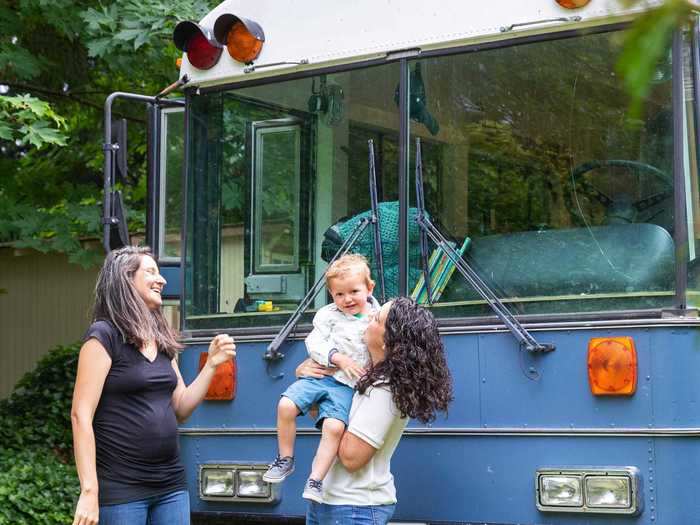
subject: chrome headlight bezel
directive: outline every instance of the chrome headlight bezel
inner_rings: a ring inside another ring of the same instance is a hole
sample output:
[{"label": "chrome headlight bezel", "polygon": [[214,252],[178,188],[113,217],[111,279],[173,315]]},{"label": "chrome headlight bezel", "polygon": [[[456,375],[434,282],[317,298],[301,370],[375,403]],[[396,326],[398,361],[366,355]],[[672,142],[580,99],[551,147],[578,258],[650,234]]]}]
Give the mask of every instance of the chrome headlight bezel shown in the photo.
[{"label": "chrome headlight bezel", "polygon": [[[220,463],[208,463],[199,465],[198,484],[199,499],[206,501],[232,502],[253,503],[275,503],[279,501],[279,484],[272,484],[262,481],[262,475],[269,469],[269,464],[255,463]],[[205,483],[208,472],[226,473],[230,473],[232,481],[232,493],[218,495],[205,493]],[[241,489],[243,485],[241,482],[241,473],[245,473],[246,476],[256,475],[260,475],[260,484],[263,489],[260,495],[240,494]]]},{"label": "chrome headlight bezel", "polygon": [[[551,467],[541,468],[536,471],[536,507],[543,512],[553,512],[638,515],[642,510],[641,479],[639,471],[636,467]],[[582,497],[581,504],[566,503],[558,504],[548,504],[543,501],[543,482],[547,477],[565,476],[578,479]],[[593,502],[589,483],[598,480],[613,479],[627,484],[628,494],[627,492],[628,504],[626,505],[612,503],[608,505]]]}]

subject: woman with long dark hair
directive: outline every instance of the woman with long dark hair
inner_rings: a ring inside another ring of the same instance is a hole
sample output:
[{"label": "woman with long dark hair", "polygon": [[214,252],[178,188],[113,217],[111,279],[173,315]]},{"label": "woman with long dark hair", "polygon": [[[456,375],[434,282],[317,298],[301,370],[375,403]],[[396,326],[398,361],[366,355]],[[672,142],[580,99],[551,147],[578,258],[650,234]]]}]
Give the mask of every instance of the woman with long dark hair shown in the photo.
[{"label": "woman with long dark hair", "polygon": [[179,371],[176,356],[182,346],[161,312],[161,295],[165,282],[151,253],[147,248],[125,247],[108,254],[98,277],[95,292],[94,321],[86,333],[80,353],[71,414],[73,427],[75,457],[81,488],[73,525],[126,525],[189,525],[189,496],[186,490],[184,468],[179,459],[177,423],[186,419],[203,399],[217,366],[235,356],[235,346],[231,336],[219,335],[211,341],[206,364],[193,382],[186,387]]},{"label": "woman with long dark hair", "polygon": [[[338,459],[327,476],[323,486],[323,503],[310,502],[307,513],[307,525],[341,524],[346,525],[385,525],[393,514],[397,498],[392,475],[389,469],[391,458],[409,418],[414,418],[424,423],[434,421],[437,411],[445,412],[453,398],[452,383],[436,321],[430,312],[406,297],[400,297],[384,305],[368,326],[365,338],[372,361],[371,367],[358,383],[350,414],[349,423],[340,445]],[[297,375],[318,376],[332,372],[307,360],[297,368]]]}]

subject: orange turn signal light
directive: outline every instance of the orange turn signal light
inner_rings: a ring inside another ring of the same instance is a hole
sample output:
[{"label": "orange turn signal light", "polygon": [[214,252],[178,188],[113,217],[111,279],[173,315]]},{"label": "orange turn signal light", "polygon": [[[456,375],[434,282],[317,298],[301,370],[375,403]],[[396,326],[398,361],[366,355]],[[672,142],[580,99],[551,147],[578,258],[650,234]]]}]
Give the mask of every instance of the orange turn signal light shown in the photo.
[{"label": "orange turn signal light", "polygon": [[588,367],[589,383],[591,391],[594,395],[631,395],[635,393],[637,381],[637,358],[633,338],[626,337],[593,338],[589,341],[588,350]]},{"label": "orange turn signal light", "polygon": [[568,9],[574,9],[583,7],[588,4],[591,0],[555,0],[561,6]]},{"label": "orange turn signal light", "polygon": [[[235,399],[237,370],[235,359],[225,362],[219,365],[216,370],[204,399],[207,400],[231,400]],[[201,371],[206,364],[208,352],[201,352],[199,360],[199,370]]]},{"label": "orange turn signal light", "polygon": [[248,64],[257,58],[261,51],[265,40],[265,36],[261,26],[257,22],[234,15],[229,13],[225,13],[216,20],[214,27],[214,35],[216,39],[221,45],[226,47],[231,57],[240,62]]}]

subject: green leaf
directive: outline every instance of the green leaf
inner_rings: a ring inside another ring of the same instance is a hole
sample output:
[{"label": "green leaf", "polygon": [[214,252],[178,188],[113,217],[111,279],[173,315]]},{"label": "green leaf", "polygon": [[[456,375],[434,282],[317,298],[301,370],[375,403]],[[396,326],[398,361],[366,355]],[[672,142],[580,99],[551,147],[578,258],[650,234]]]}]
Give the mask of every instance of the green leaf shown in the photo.
[{"label": "green leaf", "polygon": [[2,72],[4,77],[13,77],[24,80],[34,79],[40,74],[42,66],[42,61],[28,50],[17,45],[8,44],[0,46],[0,72]]},{"label": "green leaf", "polygon": [[23,142],[28,143],[38,148],[40,148],[46,144],[66,145],[65,137],[55,129],[51,128],[49,123],[45,121],[37,121],[30,125],[25,125],[19,128],[19,132],[24,136]]},{"label": "green leaf", "polygon": [[149,35],[145,31],[141,31],[134,41],[134,49],[137,50],[142,46],[148,41]]},{"label": "green leaf", "polygon": [[689,18],[691,11],[691,5],[684,0],[668,0],[659,8],[642,14],[634,23],[626,35],[624,43],[624,49],[620,56],[618,64],[618,71],[623,75],[626,88],[631,98],[631,112],[633,116],[638,115],[643,99],[649,94],[654,76],[657,72],[659,67],[663,67],[664,54],[670,45],[674,30],[681,27]]},{"label": "green leaf", "polygon": [[118,40],[129,41],[133,40],[139,37],[142,33],[142,29],[123,29],[113,37]]},{"label": "green leaf", "polygon": [[88,53],[90,57],[100,57],[105,55],[113,46],[113,42],[111,38],[100,38],[90,41],[88,44]]},{"label": "green leaf", "polygon": [[12,129],[7,123],[0,121],[0,139],[5,140],[12,140],[13,136],[13,131]]}]

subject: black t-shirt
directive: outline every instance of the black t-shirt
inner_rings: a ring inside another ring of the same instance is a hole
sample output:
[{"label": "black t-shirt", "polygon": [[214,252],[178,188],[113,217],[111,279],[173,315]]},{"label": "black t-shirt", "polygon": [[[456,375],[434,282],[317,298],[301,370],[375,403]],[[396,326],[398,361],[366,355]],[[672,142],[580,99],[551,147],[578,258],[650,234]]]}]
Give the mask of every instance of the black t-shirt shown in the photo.
[{"label": "black t-shirt", "polygon": [[96,462],[100,505],[124,503],[185,489],[185,472],[180,460],[176,417],[172,403],[172,394],[177,385],[177,378],[169,358],[160,351],[152,363],[132,344],[125,343],[120,333],[112,323],[100,320],[92,324],[85,335],[85,340],[95,338],[105,347],[112,361],[93,420],[96,449]]}]

